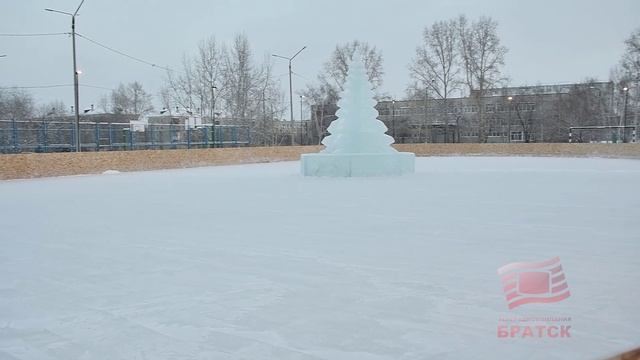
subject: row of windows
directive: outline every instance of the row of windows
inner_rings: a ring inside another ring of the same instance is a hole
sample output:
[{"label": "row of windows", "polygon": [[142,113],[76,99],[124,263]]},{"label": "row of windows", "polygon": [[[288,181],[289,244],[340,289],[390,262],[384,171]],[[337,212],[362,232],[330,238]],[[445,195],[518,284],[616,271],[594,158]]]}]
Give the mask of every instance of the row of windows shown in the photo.
[{"label": "row of windows", "polygon": [[[471,113],[478,113],[478,105],[473,105],[455,106],[451,105],[446,108],[442,107],[430,107],[427,109],[429,114],[439,114],[446,113],[450,114]],[[387,116],[395,114],[396,116],[409,115],[424,115],[424,107],[398,107],[394,108],[380,108],[378,111],[380,115]],[[509,111],[509,104],[485,104],[485,113],[505,112]],[[535,111],[536,107],[536,103],[517,103],[516,108],[521,111]]]},{"label": "row of windows", "polygon": [[[508,119],[502,118],[498,118],[495,117],[491,118],[487,118],[486,121],[487,127],[490,128],[508,127],[509,122]],[[518,124],[518,122],[514,120],[511,121],[512,126],[514,126]],[[473,126],[477,126],[477,121],[473,121],[471,122],[464,122],[467,123],[473,123]]]},{"label": "row of windows", "polygon": [[[488,133],[488,136],[493,137],[507,137],[507,131],[503,131],[493,130]],[[476,130],[470,130],[468,131],[463,131],[461,132],[461,136],[467,137],[471,137],[478,136],[478,131]]]},{"label": "row of windows", "polygon": [[571,91],[571,86],[567,85],[545,85],[541,86],[532,86],[522,87],[503,89],[495,89],[487,90],[487,94],[492,96],[525,95],[550,94],[567,93]]},{"label": "row of windows", "polygon": [[[487,113],[498,112],[502,112],[509,111],[509,104],[485,104],[485,112]],[[535,111],[536,107],[536,103],[518,103],[514,109],[522,111]]]},{"label": "row of windows", "polygon": [[523,132],[521,131],[514,131],[512,132],[511,133],[511,141],[522,141],[523,139]]},{"label": "row of windows", "polygon": [[[522,131],[512,131],[511,134],[511,141],[522,141],[524,137]],[[460,136],[465,137],[475,137],[479,136],[479,134],[477,130],[471,130],[469,131],[465,131],[461,132]],[[504,131],[492,131],[490,132],[489,132],[488,136],[493,137],[506,137],[508,132]]]}]

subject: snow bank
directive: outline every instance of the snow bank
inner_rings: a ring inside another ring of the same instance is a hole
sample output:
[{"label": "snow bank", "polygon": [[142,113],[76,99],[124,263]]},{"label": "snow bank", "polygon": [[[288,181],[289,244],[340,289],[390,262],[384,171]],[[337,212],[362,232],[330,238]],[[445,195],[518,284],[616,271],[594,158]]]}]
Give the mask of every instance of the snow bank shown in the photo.
[{"label": "snow bank", "polygon": [[117,170],[107,170],[101,173],[104,175],[109,175],[120,174],[121,172]]}]

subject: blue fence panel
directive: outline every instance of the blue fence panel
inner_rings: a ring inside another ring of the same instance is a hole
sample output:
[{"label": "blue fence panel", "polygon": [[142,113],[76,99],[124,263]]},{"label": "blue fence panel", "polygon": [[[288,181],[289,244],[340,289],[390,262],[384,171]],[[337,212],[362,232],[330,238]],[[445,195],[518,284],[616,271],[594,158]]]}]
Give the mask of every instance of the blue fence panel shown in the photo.
[{"label": "blue fence panel", "polygon": [[40,120],[34,121],[0,120],[0,152],[5,153],[34,152],[50,152],[75,151],[75,142],[76,136],[80,137],[82,151],[165,149],[188,149],[197,148],[250,146],[251,140],[251,132],[247,126],[220,125],[214,126],[190,127],[183,124],[155,124],[138,127],[134,127],[128,123],[94,122],[81,122],[79,134],[75,130],[75,124],[71,121],[50,121]]}]

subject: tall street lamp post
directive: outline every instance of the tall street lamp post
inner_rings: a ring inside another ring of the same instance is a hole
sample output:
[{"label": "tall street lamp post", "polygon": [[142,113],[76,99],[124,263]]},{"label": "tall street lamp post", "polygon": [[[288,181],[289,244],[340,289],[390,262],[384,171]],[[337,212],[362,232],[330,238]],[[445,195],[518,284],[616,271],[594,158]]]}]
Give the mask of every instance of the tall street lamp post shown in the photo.
[{"label": "tall street lamp post", "polygon": [[[428,125],[428,100],[429,94],[428,87],[425,88],[424,110],[424,117],[425,137],[425,141],[423,142],[427,143],[429,142]],[[418,139],[419,143],[422,139]]]},{"label": "tall street lamp post", "polygon": [[433,87],[435,83],[435,79],[431,79],[431,80],[425,87],[424,111],[425,135],[425,143],[432,142],[431,137],[431,127],[428,123],[428,112],[429,90],[429,86]]},{"label": "tall street lamp post", "polygon": [[266,100],[265,93],[266,89],[264,88],[263,87],[262,94],[262,115],[263,119],[262,124],[262,140],[261,142],[263,146],[267,146],[267,123],[266,104]]},{"label": "tall street lamp post", "polygon": [[[634,137],[633,142],[636,143],[638,142],[638,137],[640,136],[639,129],[639,111],[637,110],[635,111],[634,122],[635,127],[634,130]],[[635,92],[636,99],[638,99],[638,91],[640,91],[640,77],[639,77],[634,81],[636,81]],[[638,109],[637,105],[635,109]]]},{"label": "tall street lamp post", "polygon": [[396,136],[395,117],[395,105],[396,101],[394,100],[392,100],[392,132],[394,140],[395,140]]},{"label": "tall street lamp post", "polygon": [[303,123],[303,102],[304,96],[302,95],[300,95],[300,145],[303,145],[303,131],[302,127]]},{"label": "tall street lamp post", "polygon": [[626,135],[627,115],[627,109],[628,99],[629,89],[626,85],[622,90],[625,94],[624,97],[623,118],[622,139],[622,143],[626,143]]},{"label": "tall street lamp post", "polygon": [[507,97],[509,109],[508,112],[508,129],[507,134],[508,142],[511,143],[511,121],[512,103],[513,99],[512,95]]},{"label": "tall street lamp post", "polygon": [[[272,54],[272,56],[288,60],[289,78],[290,100],[290,120],[293,127],[294,116],[293,113],[293,108],[292,85],[292,60],[304,50],[306,49],[306,46],[305,46],[302,48],[296,53],[292,56],[291,57],[287,57],[275,54]],[[293,138],[293,134],[291,140],[291,144],[292,146],[294,141]]]},{"label": "tall street lamp post", "polygon": [[79,83],[78,76],[80,72],[77,68],[76,53],[76,44],[75,19],[77,15],[85,0],[82,0],[77,8],[73,14],[67,12],[46,8],[45,11],[53,12],[71,16],[72,42],[73,65],[74,87],[74,96],[75,124],[75,146],[76,152],[81,152],[80,127],[79,102]]},{"label": "tall street lamp post", "polygon": [[213,85],[211,87],[211,114],[212,124],[211,131],[212,147],[216,148],[215,141],[215,90],[217,90],[217,86]]}]

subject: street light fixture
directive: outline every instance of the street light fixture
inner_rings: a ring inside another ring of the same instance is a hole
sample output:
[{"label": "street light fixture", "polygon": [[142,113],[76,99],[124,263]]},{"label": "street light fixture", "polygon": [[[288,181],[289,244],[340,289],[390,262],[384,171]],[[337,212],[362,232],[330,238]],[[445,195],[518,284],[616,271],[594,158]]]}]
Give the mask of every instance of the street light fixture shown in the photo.
[{"label": "street light fixture", "polygon": [[627,115],[627,108],[628,100],[629,88],[626,86],[621,90],[625,93],[624,100],[623,116],[622,141],[624,144],[626,141],[626,135]]},{"label": "street light fixture", "polygon": [[508,143],[511,143],[511,120],[512,104],[513,98],[512,96],[508,96],[507,99],[509,103],[508,120],[508,133],[507,135],[508,139]]},{"label": "street light fixture", "polygon": [[215,141],[215,90],[217,90],[217,86],[213,85],[211,87],[212,100],[211,98],[211,112],[212,126],[211,130],[212,134],[211,135],[212,143],[212,147],[216,148]]},{"label": "street light fixture", "polygon": [[61,14],[71,16],[72,42],[73,64],[74,88],[74,96],[75,124],[75,144],[76,152],[81,152],[80,129],[79,100],[79,86],[78,75],[82,72],[77,69],[76,52],[76,41],[75,22],[75,18],[77,15],[85,0],[82,0],[77,8],[73,14],[67,12],[46,8],[45,11],[47,11]]},{"label": "street light fixture", "polygon": [[303,99],[306,97],[302,95],[300,95],[300,145],[304,144],[303,143],[303,131],[302,127],[303,123]]},{"label": "street light fixture", "polygon": [[396,136],[395,117],[395,105],[396,101],[394,100],[392,100],[392,132],[394,140],[395,140]]},{"label": "street light fixture", "polygon": [[[292,56],[291,57],[287,57],[275,54],[272,54],[272,56],[288,60],[289,77],[290,99],[290,119],[292,126],[294,121],[293,108],[292,85],[292,60],[304,50],[306,49],[306,46],[304,46],[296,53]],[[293,144],[293,135],[291,140],[292,146]]]}]

